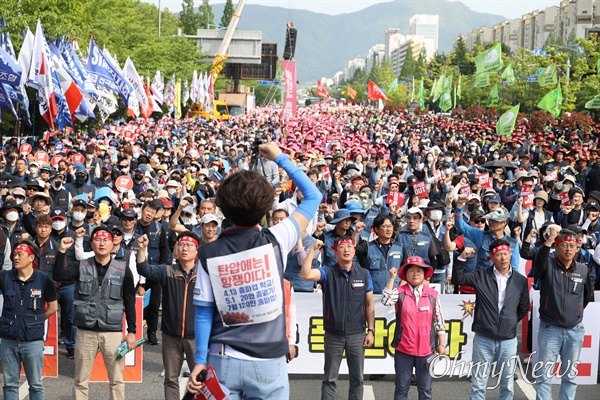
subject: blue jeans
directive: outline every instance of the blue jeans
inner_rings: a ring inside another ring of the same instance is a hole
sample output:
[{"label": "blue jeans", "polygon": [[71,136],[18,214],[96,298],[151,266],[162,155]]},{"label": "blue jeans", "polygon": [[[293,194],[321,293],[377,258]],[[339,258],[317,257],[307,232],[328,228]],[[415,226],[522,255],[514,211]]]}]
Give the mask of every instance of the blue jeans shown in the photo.
[{"label": "blue jeans", "polygon": [[431,356],[413,356],[396,350],[394,357],[394,364],[396,376],[395,379],[395,385],[394,400],[406,400],[411,384],[412,373],[414,366],[417,383],[418,395],[419,400],[432,400],[432,383],[433,379],[430,373],[427,361]]},{"label": "blue jeans", "polygon": [[75,349],[75,344],[77,327],[73,325],[74,304],[75,282],[70,284],[65,285],[58,287],[58,302],[60,306],[61,318],[61,324],[64,324],[64,343],[67,349]]},{"label": "blue jeans", "polygon": [[243,360],[223,355],[219,355],[210,353],[208,357],[208,365],[213,367],[217,375],[219,382],[229,389],[231,400],[252,399],[289,399],[289,386],[286,361],[286,357],[283,356],[276,359],[262,360]]},{"label": "blue jeans", "polygon": [[4,379],[3,394],[5,400],[19,400],[19,384],[21,365],[22,362],[29,387],[29,400],[44,400],[44,387],[42,383],[42,370],[44,362],[44,344],[42,340],[30,341],[19,341],[3,338],[2,343],[3,351],[2,355],[3,375]]},{"label": "blue jeans", "polygon": [[539,357],[538,362],[542,362],[543,366],[538,373],[535,384],[538,400],[545,400],[552,399],[551,381],[556,361],[560,355],[562,377],[558,400],[575,399],[577,386],[575,380],[577,372],[576,367],[572,365],[579,360],[580,354],[583,342],[585,330],[582,322],[572,328],[564,328],[541,321],[538,333],[538,345]]},{"label": "blue jeans", "polygon": [[498,377],[500,386],[500,399],[509,400],[513,398],[514,394],[514,371],[516,366],[517,350],[517,338],[505,340],[497,340],[475,332],[474,343],[473,341],[471,391],[470,400],[482,400],[486,398],[486,392],[489,376]]}]

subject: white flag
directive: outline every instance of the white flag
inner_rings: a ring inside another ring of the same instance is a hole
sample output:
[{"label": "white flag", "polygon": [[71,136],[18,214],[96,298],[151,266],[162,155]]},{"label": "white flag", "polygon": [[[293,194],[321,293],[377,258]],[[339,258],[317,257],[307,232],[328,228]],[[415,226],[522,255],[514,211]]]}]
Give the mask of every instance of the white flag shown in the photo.
[{"label": "white flag", "polygon": [[36,30],[31,61],[31,67],[29,71],[28,82],[29,86],[33,87],[37,90],[40,114],[46,121],[53,130],[54,126],[53,120],[58,114],[54,93],[53,84],[51,74],[51,66],[47,55],[48,51],[42,27],[38,19]]},{"label": "white flag", "polygon": [[147,111],[149,108],[149,104],[147,96],[144,89],[143,83],[133,63],[128,56],[123,71],[125,77],[134,89],[133,92],[137,101],[141,105],[140,110],[144,118],[148,118]]},{"label": "white flag", "polygon": [[150,88],[154,98],[161,106],[164,102],[163,92],[164,90],[164,81],[160,71],[156,71],[156,73],[151,86]]},{"label": "white flag", "polygon": [[189,87],[187,79],[184,83],[184,87],[182,95],[182,106],[185,106],[190,98],[190,94]]},{"label": "white flag", "polygon": [[165,88],[164,97],[164,102],[168,105],[172,105],[174,102],[176,95],[176,84],[175,75],[173,75],[173,77],[167,84]]},{"label": "white flag", "polygon": [[28,29],[26,29],[23,43],[18,56],[18,62],[23,69],[22,79],[22,83],[26,83],[28,77],[30,73],[31,64],[34,44],[34,36],[32,32]]},{"label": "white flag", "polygon": [[192,103],[196,103],[197,102],[198,94],[198,89],[197,87],[198,83],[198,79],[197,70],[193,70],[193,76],[191,84],[190,97],[192,101]]}]

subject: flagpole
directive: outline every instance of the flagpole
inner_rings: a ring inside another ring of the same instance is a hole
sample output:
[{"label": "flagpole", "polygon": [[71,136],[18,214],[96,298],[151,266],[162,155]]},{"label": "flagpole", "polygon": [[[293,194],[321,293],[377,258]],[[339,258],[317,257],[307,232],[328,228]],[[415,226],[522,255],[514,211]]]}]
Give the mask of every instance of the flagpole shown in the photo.
[{"label": "flagpole", "polygon": [[161,0],[159,0],[158,3],[158,36],[160,39],[161,35]]}]

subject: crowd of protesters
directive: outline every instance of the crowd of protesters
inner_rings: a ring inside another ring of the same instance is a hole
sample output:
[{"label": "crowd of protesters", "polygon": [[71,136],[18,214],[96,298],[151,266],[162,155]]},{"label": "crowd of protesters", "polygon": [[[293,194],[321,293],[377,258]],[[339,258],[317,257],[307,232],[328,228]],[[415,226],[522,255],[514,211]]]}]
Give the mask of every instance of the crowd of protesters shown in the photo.
[{"label": "crowd of protesters", "polygon": [[[327,291],[329,267],[346,266],[368,272],[364,290],[383,295],[385,305],[400,304],[397,314],[404,318],[405,296],[427,303],[432,342],[399,359],[397,369],[406,377],[409,369],[398,365],[414,360],[423,375],[423,360],[446,345],[439,303],[433,289],[422,290],[423,282],[436,285],[437,292],[474,293],[479,297],[501,296],[487,311],[502,319],[507,285],[522,259],[535,261],[530,275],[552,308],[541,313],[547,360],[556,360],[557,353],[578,360],[577,341],[563,354],[559,343],[551,341],[563,330],[579,338],[582,317],[557,318],[589,303],[600,265],[600,167],[598,126],[587,129],[566,128],[557,123],[533,132],[527,120],[519,120],[511,137],[496,136],[494,124],[481,120],[469,121],[437,114],[417,116],[358,107],[303,107],[295,119],[281,123],[278,110],[264,109],[226,121],[160,119],[107,124],[87,131],[61,132],[27,142],[14,138],[7,140],[0,158],[0,261],[5,271],[16,269],[17,258],[32,252],[35,269],[55,279],[56,295],[48,294],[47,302],[59,298],[61,339],[68,357],[76,359],[75,398],[86,398],[92,356],[99,345],[109,352],[121,342],[120,327],[124,308],[128,323],[127,341],[131,348],[136,330],[132,297],[151,289],[150,302],[144,311],[149,345],[159,345],[159,307],[164,307],[161,329],[165,360],[165,398],[178,397],[178,377],[184,358],[193,371],[195,363],[206,364],[206,355],[199,357],[194,348],[194,311],[191,287],[202,287],[196,263],[198,249],[215,241],[233,225],[215,203],[221,184],[238,171],[255,170],[274,188],[271,210],[259,222],[264,227],[275,226],[297,212],[306,196],[277,162],[258,153],[259,145],[273,141],[308,177],[319,191],[320,207],[309,219],[287,258],[284,276],[295,292]],[[114,398],[123,397],[122,364],[108,365]],[[397,351],[409,351],[414,333],[406,333],[395,342]],[[372,317],[363,317],[365,347],[372,342]],[[510,325],[518,323],[524,310],[511,299]],[[565,293],[555,294],[562,270],[571,278]],[[5,279],[1,279],[5,314],[15,313],[13,301],[7,301]],[[479,339],[492,349],[489,326],[479,325]],[[574,396],[576,384],[565,375],[562,386],[568,396]],[[397,382],[396,398],[405,398],[408,388],[405,378]],[[499,293],[492,291],[495,275],[486,276],[479,270],[496,268]],[[105,310],[84,310],[81,304],[96,299]],[[419,391],[427,398],[431,381],[420,376]],[[516,347],[516,337],[509,327],[501,339]],[[328,377],[329,395],[335,395],[336,371]],[[548,392],[548,381],[538,381],[538,393]],[[5,369],[5,399],[11,377]],[[362,388],[362,365],[356,386]],[[493,294],[481,292],[481,281]],[[114,274],[125,264],[127,273]],[[494,359],[491,349],[484,357]]]}]

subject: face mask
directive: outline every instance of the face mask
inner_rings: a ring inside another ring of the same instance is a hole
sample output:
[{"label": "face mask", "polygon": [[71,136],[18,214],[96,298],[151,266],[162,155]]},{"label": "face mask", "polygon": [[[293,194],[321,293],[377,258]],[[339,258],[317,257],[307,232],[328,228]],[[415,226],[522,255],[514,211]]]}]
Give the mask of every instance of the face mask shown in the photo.
[{"label": "face mask", "polygon": [[14,222],[18,220],[19,215],[18,212],[13,211],[8,213],[7,212],[5,219],[10,222]]},{"label": "face mask", "polygon": [[403,169],[406,170],[408,168],[408,164],[407,163],[403,163],[401,164]]},{"label": "face mask", "polygon": [[452,169],[448,168],[444,170],[444,174],[449,175],[451,175],[452,171]]},{"label": "face mask", "polygon": [[493,157],[496,161],[497,160],[499,159],[499,154],[494,154]]},{"label": "face mask", "polygon": [[73,219],[78,222],[79,222],[83,221],[86,217],[87,214],[83,212],[74,212],[73,215]]},{"label": "face mask", "polygon": [[24,199],[20,198],[15,198],[15,201],[17,205],[23,204],[24,203]]},{"label": "face mask", "polygon": [[83,185],[86,181],[86,177],[84,176],[76,176],[76,183],[79,185]]},{"label": "face mask", "polygon": [[423,170],[424,166],[424,163],[420,163],[417,165],[417,169],[419,170]]},{"label": "face mask", "polygon": [[136,174],[135,176],[135,180],[138,181],[139,181],[143,180],[144,176],[140,174]]},{"label": "face mask", "polygon": [[125,174],[129,172],[129,168],[127,167],[123,168],[120,169],[122,173],[126,173]]},{"label": "face mask", "polygon": [[108,171],[102,171],[102,176],[105,178],[109,176],[110,174],[110,172]]},{"label": "face mask", "polygon": [[444,157],[444,161],[449,163],[452,162],[452,157]]},{"label": "face mask", "polygon": [[430,163],[432,163],[434,159],[433,157],[427,157],[427,161]]},{"label": "face mask", "polygon": [[62,220],[57,220],[52,223],[52,226],[53,230],[60,231],[66,227],[66,221]]},{"label": "face mask", "polygon": [[177,190],[174,188],[170,188],[167,190],[170,196],[174,196],[176,194]]},{"label": "face mask", "polygon": [[147,177],[143,179],[148,183],[150,183],[150,179],[151,178]]},{"label": "face mask", "polygon": [[443,213],[441,210],[433,210],[431,211],[430,212],[430,219],[437,222],[438,221],[439,221],[442,219]]},{"label": "face mask", "polygon": [[38,171],[38,169],[36,168],[30,168],[29,170],[31,175],[37,175]]},{"label": "face mask", "polygon": [[53,186],[56,190],[60,189],[61,185],[62,185],[62,181],[55,181],[53,182]]},{"label": "face mask", "polygon": [[95,213],[91,211],[90,211],[86,213],[86,219],[90,219],[94,218]]},{"label": "face mask", "polygon": [[191,204],[187,206],[182,210],[184,213],[193,214],[194,209],[193,204],[192,206]]}]

